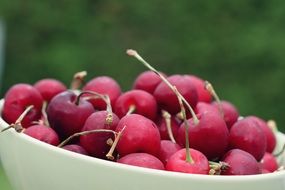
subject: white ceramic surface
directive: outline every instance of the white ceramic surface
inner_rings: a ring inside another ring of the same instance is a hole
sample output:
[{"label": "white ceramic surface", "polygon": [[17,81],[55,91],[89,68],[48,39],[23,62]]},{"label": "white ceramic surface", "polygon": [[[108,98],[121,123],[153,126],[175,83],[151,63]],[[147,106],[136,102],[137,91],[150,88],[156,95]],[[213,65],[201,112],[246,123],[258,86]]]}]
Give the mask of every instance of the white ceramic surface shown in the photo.
[{"label": "white ceramic surface", "polygon": [[[102,160],[78,154],[61,149],[36,140],[24,134],[20,134],[11,129],[0,135],[0,155],[3,166],[10,181],[15,190],[116,190],[191,190],[189,189],[198,190],[254,190],[285,190],[285,171],[269,174],[245,176],[213,176],[186,174],[181,173],[161,171],[130,166],[125,165]],[[278,149],[285,141],[285,136],[278,132]],[[0,117],[0,130],[8,125]],[[0,108],[2,107],[3,101],[0,101]]]}]

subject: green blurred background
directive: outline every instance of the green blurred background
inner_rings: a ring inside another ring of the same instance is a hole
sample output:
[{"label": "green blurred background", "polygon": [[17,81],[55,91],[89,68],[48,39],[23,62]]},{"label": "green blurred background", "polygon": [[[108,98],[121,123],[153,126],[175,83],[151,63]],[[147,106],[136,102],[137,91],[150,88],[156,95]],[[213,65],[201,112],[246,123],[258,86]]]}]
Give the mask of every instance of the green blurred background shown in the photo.
[{"label": "green blurred background", "polygon": [[[0,16],[4,19],[6,26],[5,64],[0,91],[1,98],[10,86],[18,82],[33,83],[40,79],[48,77],[56,78],[68,85],[74,73],[83,70],[88,70],[87,80],[99,75],[108,75],[114,77],[121,85],[124,90],[131,88],[132,83],[137,74],[145,70],[137,61],[125,55],[125,49],[130,48],[137,49],[153,66],[168,74],[181,73],[194,74],[211,81],[221,98],[232,101],[238,108],[242,115],[254,114],[266,119],[276,119],[280,130],[285,132],[284,104],[285,58],[284,54],[285,46],[285,1],[279,0],[242,0],[238,1],[216,0],[206,0],[202,1],[184,0],[177,1],[167,0],[138,1],[126,0],[122,1],[116,0],[51,0],[47,1],[29,0],[0,0]],[[0,171],[0,189],[9,189],[6,181]]]}]

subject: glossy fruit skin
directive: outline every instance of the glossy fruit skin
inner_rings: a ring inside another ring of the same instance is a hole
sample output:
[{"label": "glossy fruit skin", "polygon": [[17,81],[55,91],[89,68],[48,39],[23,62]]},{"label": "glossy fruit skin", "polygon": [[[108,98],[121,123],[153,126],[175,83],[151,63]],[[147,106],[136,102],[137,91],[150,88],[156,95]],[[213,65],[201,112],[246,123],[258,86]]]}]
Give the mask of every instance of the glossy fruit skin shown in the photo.
[{"label": "glossy fruit skin", "polygon": [[43,125],[38,124],[40,125],[33,125],[26,129],[24,131],[25,134],[30,136],[43,142],[56,146],[60,143],[59,138],[57,134],[53,129]]},{"label": "glossy fruit skin", "polygon": [[135,80],[133,85],[133,89],[138,89],[143,90],[151,94],[153,94],[153,93],[155,89],[162,80],[161,79],[158,75],[151,71],[145,71],[141,73],[140,73]]},{"label": "glossy fruit skin", "polygon": [[198,102],[203,102],[210,103],[212,101],[212,97],[210,93],[205,88],[205,81],[199,77],[194,75],[188,75],[188,76],[191,81],[195,86],[197,90],[198,96]]},{"label": "glossy fruit skin", "polygon": [[40,80],[34,84],[34,86],[41,94],[44,100],[48,102],[56,95],[68,89],[67,88],[62,82],[61,82],[55,79],[47,78],[45,79]]},{"label": "glossy fruit skin", "polygon": [[[117,99],[121,94],[121,89],[119,84],[112,78],[108,76],[98,76],[100,77],[96,77],[89,81],[82,89],[84,91],[93,91],[101,94],[105,94],[109,96],[111,102],[112,108],[115,104]],[[99,99],[92,99],[88,100],[90,101],[96,110],[105,110],[106,108],[106,104],[103,100]]]},{"label": "glossy fruit skin", "polygon": [[166,165],[169,158],[175,153],[179,150],[183,148],[180,145],[169,140],[161,140],[161,144],[160,148],[161,146],[159,153],[157,157],[161,160],[164,165]]},{"label": "glossy fruit skin", "polygon": [[[234,123],[238,120],[239,114],[239,113],[236,107],[231,103],[227,101],[223,100],[222,99],[221,104],[224,116],[224,119],[229,129],[231,128]],[[216,102],[214,102],[211,104],[219,110],[219,104]]]},{"label": "glossy fruit skin", "polygon": [[238,149],[232,149],[225,154],[223,159],[221,160],[224,162],[228,164],[229,166],[229,168],[221,172],[221,175],[248,175],[261,174],[261,170],[258,163],[254,157],[252,155],[245,151]]},{"label": "glossy fruit skin", "polygon": [[142,167],[148,168],[161,170],[165,170],[163,163],[157,158],[154,156],[150,154],[144,153],[130,153],[132,154],[124,155],[126,156],[120,158],[117,162],[120,163],[125,164]]},{"label": "glossy fruit skin", "polygon": [[145,91],[141,90],[130,90],[121,95],[117,100],[114,108],[114,112],[121,118],[127,114],[129,110],[130,106],[134,105],[136,110],[133,112],[144,116],[152,120],[155,120],[157,116],[157,104],[155,98],[149,93]]},{"label": "glossy fruit skin", "polygon": [[[161,82],[157,87],[154,92],[154,96],[157,101],[157,102],[161,109],[168,111],[171,114],[177,114],[181,109],[179,105],[178,99],[174,92],[163,82]],[[169,77],[167,77],[167,79],[172,85],[176,86],[177,89],[190,105],[191,105],[194,109],[198,101],[198,96],[196,88],[192,83],[190,79],[185,75],[173,75]]]},{"label": "glossy fruit skin", "polygon": [[88,155],[87,151],[85,149],[79,145],[75,144],[68,144],[70,145],[66,145],[62,147],[63,149],[71,151],[77,153],[85,155]]},{"label": "glossy fruit skin", "polygon": [[271,172],[275,172],[278,168],[278,166],[279,168],[278,163],[275,157],[270,153],[266,152],[260,162],[260,165],[261,169],[267,170],[267,171]]},{"label": "glossy fruit skin", "polygon": [[252,119],[245,117],[244,119],[240,120],[234,124],[231,128],[229,137],[230,147],[232,149],[240,149],[245,151],[251,154],[255,157],[257,161],[260,161],[264,155],[264,154],[266,150],[266,137],[263,131],[256,123],[252,121]]},{"label": "glossy fruit skin", "polygon": [[175,153],[169,158],[167,163],[166,166],[166,170],[171,171],[186,173],[199,174],[203,174],[208,175],[210,170],[208,160],[205,155],[198,151],[194,149],[190,149],[190,153],[192,158],[194,162],[192,163],[187,162],[186,159],[186,149],[181,149]]},{"label": "glossy fruit skin", "polygon": [[80,132],[84,124],[86,119],[95,111],[91,103],[81,98],[77,106],[75,102],[78,96],[74,92],[70,91],[66,91],[57,95],[52,99],[47,108],[47,114],[50,125],[53,129],[57,132],[61,139],[65,139],[75,133]]},{"label": "glossy fruit skin", "polygon": [[[188,120],[189,124],[189,131],[188,131],[190,147],[197,150],[201,152],[210,160],[215,160],[219,158],[226,152],[228,147],[229,133],[228,129],[225,122],[221,116],[221,115],[216,112],[204,112],[201,114],[197,115],[199,120],[199,124],[195,125],[192,118]],[[185,147],[185,125],[183,122],[179,130],[178,138],[178,142],[181,146]]]},{"label": "glossy fruit skin", "polygon": [[272,131],[264,120],[256,116],[249,116],[247,117],[251,119],[264,131],[266,138],[267,145],[266,148],[266,152],[272,153],[274,150],[276,146],[276,140],[277,142],[276,137],[273,131]]},{"label": "glossy fruit skin", "polygon": [[198,102],[196,106],[194,111],[195,111],[196,114],[201,114],[205,112],[217,112],[215,113],[220,114],[219,110],[214,106],[211,104],[204,102]]},{"label": "glossy fruit skin", "polygon": [[[105,132],[99,132],[101,133],[96,133],[80,136],[80,144],[88,153],[91,156],[103,159],[106,159],[106,155],[111,147],[107,144],[107,140],[110,138],[114,140],[114,135],[113,133]],[[113,120],[114,121],[110,124],[106,124],[106,119],[108,112],[106,111],[97,111],[90,115],[86,120],[84,125],[82,129],[82,131],[87,131],[91,130],[102,129],[115,130],[119,121],[119,118],[114,114],[112,114]]]},{"label": "glossy fruit skin", "polygon": [[6,93],[4,97],[5,101],[4,102],[2,114],[3,119],[9,124],[11,124],[15,122],[18,118],[25,110],[28,106],[33,105],[34,107],[24,118],[21,123],[21,125],[25,128],[31,126],[33,121],[38,121],[41,117],[41,110],[43,102],[43,99],[40,93],[32,86],[28,84],[21,83],[19,84],[13,85]]},{"label": "glossy fruit skin", "polygon": [[155,156],[157,155],[160,149],[160,135],[157,127],[154,122],[143,116],[136,114],[131,114],[123,117],[119,122],[117,126],[116,131],[117,132],[121,131],[124,127],[124,130],[119,141],[117,145],[117,150],[120,156],[124,156],[128,154],[133,153],[142,152],[151,154]]},{"label": "glossy fruit skin", "polygon": [[[156,123],[160,133],[161,140],[170,140],[170,139],[167,129],[166,122],[164,118],[160,117]],[[181,123],[177,118],[173,117],[171,117],[171,128],[173,135],[174,139],[176,139],[178,135],[179,128]]]}]

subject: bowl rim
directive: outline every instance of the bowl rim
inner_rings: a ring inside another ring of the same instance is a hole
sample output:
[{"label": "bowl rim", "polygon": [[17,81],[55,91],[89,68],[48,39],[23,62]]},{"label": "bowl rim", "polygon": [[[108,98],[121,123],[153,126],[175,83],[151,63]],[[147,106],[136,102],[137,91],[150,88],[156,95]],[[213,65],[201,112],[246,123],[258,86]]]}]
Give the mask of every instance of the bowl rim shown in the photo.
[{"label": "bowl rim", "polygon": [[[38,146],[58,154],[71,157],[74,159],[78,159],[91,164],[101,164],[105,166],[124,170],[125,171],[136,172],[143,173],[147,175],[160,176],[171,178],[180,178],[197,180],[210,181],[222,182],[231,181],[248,181],[265,180],[283,177],[285,180],[285,170],[271,173],[250,175],[240,175],[232,176],[212,175],[190,174],[185,173],[153,169],[123,164],[106,160],[101,159],[85,155],[80,154],[60,148],[38,140],[27,135],[23,133],[18,133],[12,128],[4,131],[15,137],[28,142],[36,146]],[[1,115],[2,109],[4,103],[4,99],[0,99],[0,130],[10,125],[6,122],[5,122]],[[278,131],[277,135],[285,138],[284,134]],[[1,139],[1,133],[0,136]]]}]

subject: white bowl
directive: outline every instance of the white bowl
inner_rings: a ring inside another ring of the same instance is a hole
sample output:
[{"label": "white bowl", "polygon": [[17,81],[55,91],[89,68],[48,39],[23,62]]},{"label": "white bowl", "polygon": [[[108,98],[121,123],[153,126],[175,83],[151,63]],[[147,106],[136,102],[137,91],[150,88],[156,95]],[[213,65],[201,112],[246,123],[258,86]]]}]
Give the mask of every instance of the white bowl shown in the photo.
[{"label": "white bowl", "polygon": [[[5,171],[14,189],[19,190],[96,190],[156,190],[160,189],[167,190],[208,190],[212,189],[223,190],[250,190],[254,189],[259,190],[285,190],[285,171],[282,171],[269,174],[245,176],[214,176],[187,174],[181,173],[162,171],[125,165],[98,159],[78,154],[55,147],[32,138],[24,134],[17,133],[14,129],[10,129],[4,133],[0,134],[0,154],[2,163]],[[278,150],[284,144],[285,138],[284,134],[278,133]],[[0,118],[0,130],[8,126],[8,124]],[[0,103],[0,109],[3,104],[3,99]]]}]

